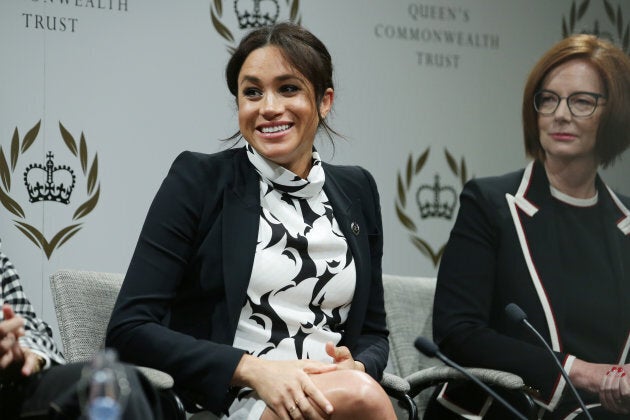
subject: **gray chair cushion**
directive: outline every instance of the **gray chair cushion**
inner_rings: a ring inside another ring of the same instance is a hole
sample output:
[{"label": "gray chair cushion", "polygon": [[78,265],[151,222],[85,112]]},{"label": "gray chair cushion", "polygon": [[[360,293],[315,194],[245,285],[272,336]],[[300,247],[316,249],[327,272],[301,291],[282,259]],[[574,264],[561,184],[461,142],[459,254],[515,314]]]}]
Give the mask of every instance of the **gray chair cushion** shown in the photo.
[{"label": "gray chair cushion", "polygon": [[[428,358],[415,349],[413,342],[419,336],[423,336],[432,340],[432,322],[433,300],[437,280],[433,277],[423,277],[399,276],[383,274],[384,298],[387,324],[390,332],[390,356],[388,371],[393,374],[404,378],[428,368],[441,365],[440,360]],[[427,390],[418,394],[414,399],[420,415],[423,413],[433,388],[427,388]]]},{"label": "gray chair cushion", "polygon": [[69,362],[88,361],[104,346],[106,328],[123,280],[123,274],[68,270],[60,270],[51,275],[51,290],[65,356]]},{"label": "gray chair cushion", "polygon": [[[118,273],[111,273],[70,270],[59,270],[50,276],[52,295],[65,357],[68,362],[90,361],[104,345],[106,330],[116,299],[123,281],[123,275]],[[140,371],[147,377],[157,389],[170,389],[173,385],[173,380],[171,376],[163,372],[150,368],[140,367]]]},{"label": "gray chair cushion", "polygon": [[385,304],[387,324],[390,332],[390,360],[395,374],[404,377],[425,368],[442,364],[435,359],[428,358],[416,350],[412,342],[420,335],[432,340],[432,322],[433,300],[436,283],[436,279],[432,277],[420,277],[398,276],[383,274]]}]

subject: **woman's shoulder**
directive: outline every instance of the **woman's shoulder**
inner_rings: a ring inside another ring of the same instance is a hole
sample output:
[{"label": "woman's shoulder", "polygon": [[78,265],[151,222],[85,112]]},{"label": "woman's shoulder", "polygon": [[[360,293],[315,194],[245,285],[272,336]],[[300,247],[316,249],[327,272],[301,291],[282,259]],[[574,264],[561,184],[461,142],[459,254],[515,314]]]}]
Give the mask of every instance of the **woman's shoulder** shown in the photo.
[{"label": "woman's shoulder", "polygon": [[175,158],[162,184],[162,190],[169,194],[176,194],[198,200],[202,200],[209,194],[216,193],[230,183],[234,177],[236,157],[243,150],[241,149],[230,149],[211,154],[189,151],[183,151]]},{"label": "woman's shoulder", "polygon": [[243,153],[243,148],[232,148],[214,153],[205,153],[187,150],[180,153],[175,159],[174,164],[208,166],[220,164],[226,164],[233,161],[234,157],[240,153]]},{"label": "woman's shoulder", "polygon": [[630,196],[622,194],[617,191],[615,191],[615,194],[616,196],[619,200],[626,208],[630,209]]},{"label": "woman's shoulder", "polygon": [[477,190],[488,195],[498,195],[502,197],[507,193],[514,194],[517,190],[522,180],[524,173],[524,169],[521,169],[500,175],[488,176],[470,179],[463,188]]},{"label": "woman's shoulder", "polygon": [[176,157],[171,166],[169,174],[180,173],[188,174],[191,176],[224,176],[234,164],[235,158],[241,154],[244,156],[243,148],[233,148],[214,153],[206,153],[191,151],[183,151]]},{"label": "woman's shoulder", "polygon": [[630,195],[624,194],[626,193],[622,193],[617,189],[613,187],[611,189],[614,193],[617,198],[627,207],[630,208]]}]

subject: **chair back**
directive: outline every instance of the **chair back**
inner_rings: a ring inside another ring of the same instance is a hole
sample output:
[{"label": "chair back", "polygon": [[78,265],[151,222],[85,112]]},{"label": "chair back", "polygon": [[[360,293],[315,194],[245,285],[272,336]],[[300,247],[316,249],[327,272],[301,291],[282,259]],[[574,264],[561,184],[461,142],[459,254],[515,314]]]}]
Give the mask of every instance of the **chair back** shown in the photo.
[{"label": "chair back", "polygon": [[65,357],[68,362],[90,361],[98,351],[104,347],[106,329],[116,300],[123,281],[123,275],[119,273],[111,273],[71,270],[59,270],[50,276],[52,295]]},{"label": "chair back", "polygon": [[[65,357],[68,362],[90,361],[104,346],[107,327],[117,298],[125,276],[120,273],[114,273],[72,270],[58,270],[50,276],[50,281],[53,300]],[[143,374],[160,393],[164,418],[177,420],[198,419],[194,416],[188,417],[181,402],[172,389],[174,384],[173,378],[168,374],[158,370],[146,367],[135,366]]]},{"label": "chair back", "polygon": [[[415,348],[414,341],[420,335],[432,340],[432,320],[433,304],[436,285],[436,277],[399,276],[383,274],[384,299],[387,325],[390,333],[389,338],[390,347],[389,364],[388,368],[394,374],[404,378],[414,373],[429,367],[444,365],[439,360],[426,357]],[[433,389],[433,386],[417,395],[414,399],[419,413],[423,413]]]},{"label": "chair back", "polygon": [[399,276],[384,274],[383,281],[387,324],[390,332],[390,361],[395,373],[399,376],[405,377],[424,368],[442,364],[438,360],[429,358],[420,353],[414,346],[415,339],[420,335],[432,340],[432,319],[433,303],[436,284],[436,277],[423,277]]}]

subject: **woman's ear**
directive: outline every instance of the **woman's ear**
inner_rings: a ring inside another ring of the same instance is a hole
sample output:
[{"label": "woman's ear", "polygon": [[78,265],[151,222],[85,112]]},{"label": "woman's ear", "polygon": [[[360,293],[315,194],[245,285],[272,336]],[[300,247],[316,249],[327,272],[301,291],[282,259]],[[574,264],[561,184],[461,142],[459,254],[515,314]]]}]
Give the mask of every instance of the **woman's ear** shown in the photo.
[{"label": "woman's ear", "polygon": [[331,109],[334,101],[334,90],[331,88],[327,88],[322,97],[319,107],[319,112],[323,120],[327,115]]}]

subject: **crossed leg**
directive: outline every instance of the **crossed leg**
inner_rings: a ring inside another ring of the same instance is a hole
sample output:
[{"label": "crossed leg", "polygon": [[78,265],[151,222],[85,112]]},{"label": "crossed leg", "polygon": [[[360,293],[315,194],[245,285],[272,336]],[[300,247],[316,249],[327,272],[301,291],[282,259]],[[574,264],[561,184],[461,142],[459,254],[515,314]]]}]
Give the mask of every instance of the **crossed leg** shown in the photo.
[{"label": "crossed leg", "polygon": [[[314,384],[321,390],[332,405],[334,409],[331,419],[373,419],[384,420],[397,419],[389,397],[378,383],[366,373],[356,370],[336,370],[310,376]],[[295,410],[289,413],[291,419],[305,419],[299,407],[312,401],[297,401]],[[260,420],[269,420],[286,419],[287,417],[279,416],[267,407]],[[319,410],[321,418],[327,418],[323,411]]]}]

